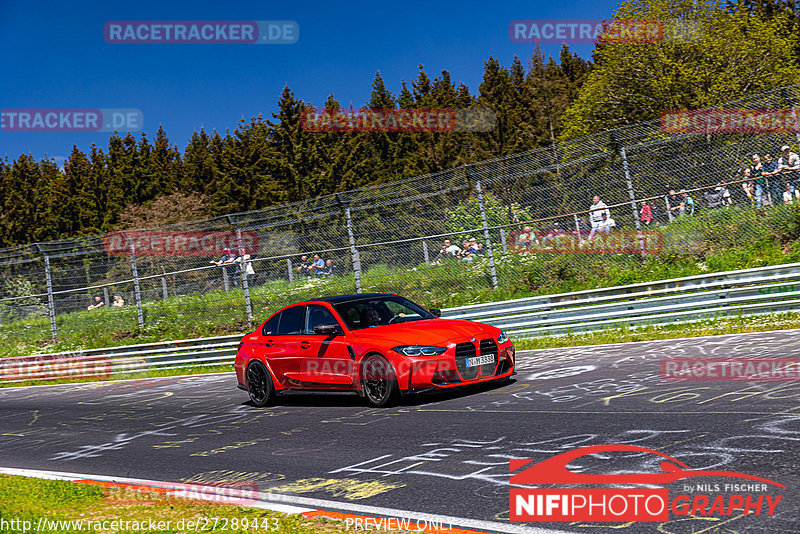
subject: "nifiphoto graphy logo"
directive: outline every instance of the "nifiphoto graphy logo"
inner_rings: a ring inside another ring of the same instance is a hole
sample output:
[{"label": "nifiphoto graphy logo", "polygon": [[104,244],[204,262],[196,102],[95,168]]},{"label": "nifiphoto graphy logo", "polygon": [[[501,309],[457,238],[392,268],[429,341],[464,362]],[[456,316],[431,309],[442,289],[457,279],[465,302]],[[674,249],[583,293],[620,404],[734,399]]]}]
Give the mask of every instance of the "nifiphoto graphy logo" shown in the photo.
[{"label": "nifiphoto graphy logo", "polygon": [[[569,522],[576,521],[607,522],[661,522],[670,520],[670,513],[676,516],[697,515],[720,518],[744,514],[773,516],[784,495],[774,488],[786,488],[784,484],[758,476],[742,472],[705,469],[694,469],[677,459],[657,450],[630,444],[605,444],[581,447],[541,460],[519,458],[510,460],[510,521],[515,522]],[[659,470],[654,472],[621,472],[599,473],[574,470],[567,467],[589,457],[611,459],[615,453],[651,457],[659,462]],[[663,486],[687,479],[705,480],[720,477],[727,479],[745,479],[747,483],[680,485],[676,496],[670,500],[670,488]],[[598,485],[613,487],[575,487]],[[541,487],[550,485],[571,487]]]}]

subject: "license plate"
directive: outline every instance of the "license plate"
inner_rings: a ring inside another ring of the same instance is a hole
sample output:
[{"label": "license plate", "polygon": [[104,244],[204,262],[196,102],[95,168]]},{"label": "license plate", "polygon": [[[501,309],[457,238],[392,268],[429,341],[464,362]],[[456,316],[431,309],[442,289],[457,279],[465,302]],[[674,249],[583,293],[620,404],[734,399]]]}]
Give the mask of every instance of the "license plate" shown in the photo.
[{"label": "license plate", "polygon": [[488,355],[477,356],[470,358],[466,358],[466,366],[471,367],[478,366],[486,364],[491,364],[496,362],[496,355],[492,354]]}]

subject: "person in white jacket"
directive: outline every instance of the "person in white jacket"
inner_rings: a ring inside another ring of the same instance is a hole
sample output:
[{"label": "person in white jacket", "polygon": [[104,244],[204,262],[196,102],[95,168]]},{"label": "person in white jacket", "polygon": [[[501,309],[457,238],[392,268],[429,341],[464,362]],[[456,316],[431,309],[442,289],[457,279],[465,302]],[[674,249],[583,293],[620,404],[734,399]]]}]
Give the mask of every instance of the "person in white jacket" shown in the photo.
[{"label": "person in white jacket", "polygon": [[599,196],[594,196],[592,205],[590,207],[589,217],[591,225],[591,230],[588,239],[593,239],[600,228],[600,227],[603,222],[604,213],[607,219],[611,219],[611,214],[605,203],[600,200]]}]

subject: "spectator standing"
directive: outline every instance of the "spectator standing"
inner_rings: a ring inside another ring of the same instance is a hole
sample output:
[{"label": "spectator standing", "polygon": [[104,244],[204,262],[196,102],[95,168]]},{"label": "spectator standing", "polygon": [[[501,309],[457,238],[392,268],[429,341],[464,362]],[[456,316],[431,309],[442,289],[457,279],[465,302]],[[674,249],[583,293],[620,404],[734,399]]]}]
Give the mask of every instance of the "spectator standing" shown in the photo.
[{"label": "spectator standing", "polygon": [[240,278],[242,270],[242,265],[244,265],[245,276],[247,277],[248,287],[250,287],[254,284],[255,276],[254,268],[250,260],[251,256],[246,253],[245,249],[241,248],[239,250],[239,256],[234,261],[236,264],[236,276]]},{"label": "spectator standing", "polygon": [[779,202],[782,192],[781,184],[783,183],[779,176],[780,172],[778,169],[778,162],[772,158],[771,154],[765,153],[763,158],[762,167],[762,176],[765,177],[768,194],[771,204],[775,205]]},{"label": "spectator standing", "polygon": [[592,200],[592,205],[590,206],[589,219],[592,227],[588,239],[593,239],[597,232],[601,223],[602,223],[604,213],[610,220],[611,214],[606,204],[600,200],[599,196],[595,195]]},{"label": "spectator standing", "polygon": [[753,163],[749,166],[751,178],[753,178],[754,188],[754,195],[756,207],[759,208],[764,204],[764,200],[766,189],[765,179],[762,174],[763,170],[763,166],[759,154],[753,154],[752,159]]},{"label": "spectator standing", "polygon": [[755,185],[752,179],[752,172],[749,167],[744,169],[743,173],[745,181],[742,182],[742,187],[747,197],[750,204],[754,204],[754,199]]},{"label": "spectator standing", "polygon": [[682,198],[678,196],[674,189],[671,189],[669,192],[668,202],[669,210],[673,217],[679,217],[685,214],[685,204]]},{"label": "spectator standing", "polygon": [[313,269],[313,274],[317,276],[321,276],[324,272],[325,266],[325,262],[321,258],[319,254],[314,254],[314,259],[312,267]]},{"label": "spectator standing", "polygon": [[693,198],[690,196],[688,194],[685,190],[681,190],[682,201],[684,205],[685,209],[685,213],[692,215],[694,214],[694,209],[695,207]]},{"label": "spectator standing", "polygon": [[644,224],[649,226],[651,224],[653,217],[652,209],[650,205],[649,205],[647,201],[643,201],[641,204],[640,219]]},{"label": "spectator standing", "polygon": [[796,181],[798,177],[798,171],[800,171],[800,157],[795,153],[790,151],[790,147],[788,145],[784,145],[781,149],[782,155],[778,161],[778,167],[782,177],[782,182],[789,182],[794,190]]},{"label": "spectator standing", "polygon": [[111,305],[111,306],[116,308],[120,308],[124,307],[125,303],[125,302],[121,296],[122,295],[114,295],[113,299],[114,299]]},{"label": "spectator standing", "polygon": [[226,271],[229,282],[236,286],[239,286],[235,276],[236,268],[234,264],[236,256],[232,254],[230,249],[227,248],[223,250],[223,254],[219,261],[210,261],[212,264],[223,267]]},{"label": "spectator standing", "polygon": [[94,299],[94,304],[88,306],[87,309],[88,311],[99,308],[104,306],[105,304],[103,300],[100,296],[95,296]]}]

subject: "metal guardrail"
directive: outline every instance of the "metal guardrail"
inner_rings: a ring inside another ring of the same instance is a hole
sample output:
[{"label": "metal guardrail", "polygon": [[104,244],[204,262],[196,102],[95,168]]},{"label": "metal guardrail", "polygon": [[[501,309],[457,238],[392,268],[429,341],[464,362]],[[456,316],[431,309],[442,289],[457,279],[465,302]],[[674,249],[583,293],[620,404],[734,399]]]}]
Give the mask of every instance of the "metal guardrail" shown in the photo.
[{"label": "metal guardrail", "polygon": [[[443,310],[441,317],[481,321],[502,328],[514,337],[530,337],[540,334],[560,334],[586,332],[621,326],[638,327],[656,324],[688,322],[735,314],[761,314],[795,310],[800,307],[800,263],[724,272],[620,286],[465,306]],[[133,374],[147,371],[232,364],[241,335],[222,336],[37,355],[26,357],[57,371],[59,361],[74,359],[90,362],[96,367],[98,361],[104,362],[106,367],[85,373],[81,376]],[[31,378],[14,378],[8,369],[19,369],[19,358],[0,358],[0,382],[19,382]],[[60,378],[57,372],[49,372],[48,378]],[[69,368],[64,368],[63,375],[69,375]]]},{"label": "metal guardrail", "polygon": [[443,311],[443,317],[483,321],[505,329],[509,334],[520,337],[529,337],[539,334],[560,334],[586,332],[620,326],[638,327],[647,325],[697,321],[727,315],[772,313],[797,309],[800,302],[800,263],[796,263],[734,271],[723,272],[620,286],[458,307]]},{"label": "metal guardrail", "polygon": [[84,378],[96,377],[101,378],[113,375],[134,375],[138,373],[169,369],[179,369],[225,365],[230,363],[231,369],[241,335],[224,336],[132,345],[116,347],[33,355],[24,357],[13,357],[0,359],[0,381],[5,383],[77,377]]}]

